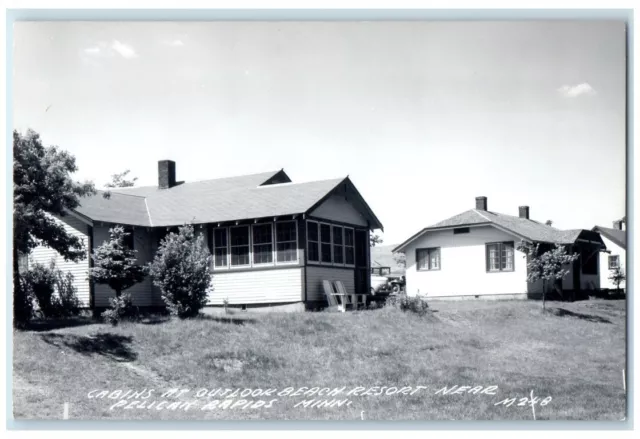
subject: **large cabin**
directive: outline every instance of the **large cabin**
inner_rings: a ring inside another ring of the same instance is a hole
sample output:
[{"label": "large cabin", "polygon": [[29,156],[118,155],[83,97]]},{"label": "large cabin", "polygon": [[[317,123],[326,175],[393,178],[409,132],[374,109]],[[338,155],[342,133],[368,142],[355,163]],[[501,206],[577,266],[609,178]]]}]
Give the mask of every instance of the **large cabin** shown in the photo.
[{"label": "large cabin", "polygon": [[[212,255],[213,282],[209,300],[210,306],[264,307],[299,310],[321,307],[325,302],[322,279],[341,280],[349,293],[367,293],[370,288],[369,268],[370,262],[369,236],[371,231],[384,228],[348,177],[328,180],[293,183],[284,170],[194,182],[181,182],[176,179],[176,163],[165,159],[158,163],[158,186],[114,188],[106,198],[101,190],[96,195],[82,199],[78,208],[57,219],[63,223],[67,231],[81,237],[87,246],[87,258],[78,262],[66,262],[51,248],[37,247],[30,256],[31,260],[46,264],[54,257],[59,267],[72,273],[79,298],[86,308],[105,308],[115,293],[107,285],[92,285],[87,276],[90,263],[89,252],[109,239],[109,228],[122,224],[131,234],[128,244],[136,251],[140,265],[152,260],[160,242],[166,235],[185,223],[194,225],[196,232],[204,234]],[[135,305],[143,307],[163,306],[160,290],[148,278],[129,289]]]}]

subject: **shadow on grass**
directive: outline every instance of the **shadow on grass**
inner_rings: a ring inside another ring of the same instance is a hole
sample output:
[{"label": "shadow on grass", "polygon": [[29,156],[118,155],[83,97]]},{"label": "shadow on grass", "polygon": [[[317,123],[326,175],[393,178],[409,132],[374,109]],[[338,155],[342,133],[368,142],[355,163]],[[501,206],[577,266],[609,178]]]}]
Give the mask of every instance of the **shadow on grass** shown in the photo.
[{"label": "shadow on grass", "polygon": [[60,348],[67,347],[83,355],[102,355],[120,362],[128,362],[133,361],[137,358],[137,354],[131,350],[129,346],[133,338],[130,336],[126,336],[110,333],[101,333],[90,336],[79,336],[68,334],[47,333],[40,336],[46,343]]},{"label": "shadow on grass", "polygon": [[166,323],[170,321],[172,319],[168,316],[153,316],[151,317],[147,317],[139,319],[139,320],[135,322],[138,323],[146,325],[154,325]]},{"label": "shadow on grass", "polygon": [[90,317],[71,317],[73,318],[55,319],[43,319],[33,320],[29,322],[21,329],[27,331],[42,332],[57,329],[100,324],[101,322]]},{"label": "shadow on grass", "polygon": [[252,324],[256,323],[256,319],[248,318],[237,317],[227,316],[215,316],[207,314],[199,314],[195,319],[199,320],[203,320],[214,321],[219,323],[232,324],[237,325]]},{"label": "shadow on grass", "polygon": [[584,314],[578,313],[561,308],[549,308],[548,312],[556,316],[564,317],[565,316],[573,317],[584,320],[599,323],[607,323],[611,324],[611,321],[600,316],[594,315]]}]

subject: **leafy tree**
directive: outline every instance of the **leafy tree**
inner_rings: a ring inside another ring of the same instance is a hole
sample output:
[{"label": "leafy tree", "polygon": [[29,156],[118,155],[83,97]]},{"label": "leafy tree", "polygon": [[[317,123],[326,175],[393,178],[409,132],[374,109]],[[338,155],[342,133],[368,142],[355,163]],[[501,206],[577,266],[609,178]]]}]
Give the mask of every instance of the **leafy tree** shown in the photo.
[{"label": "leafy tree", "polygon": [[77,208],[81,197],[95,193],[95,187],[90,182],[80,183],[72,180],[70,175],[78,170],[75,159],[71,154],[54,146],[43,147],[39,134],[30,129],[23,135],[14,129],[13,136],[13,267],[14,291],[14,324],[19,325],[29,318],[24,307],[25,299],[21,286],[19,270],[19,258],[21,254],[26,255],[39,244],[49,247],[56,251],[66,260],[76,261],[84,258],[85,252],[83,241],[78,237],[67,233],[64,227],[55,221],[53,216],[64,217],[67,209]]},{"label": "leafy tree", "polygon": [[136,177],[128,181],[126,178],[130,171],[128,169],[121,173],[113,174],[111,177],[111,181],[105,184],[105,187],[111,188],[126,187],[131,187],[135,185],[135,182],[139,179]]},{"label": "leafy tree", "polygon": [[404,269],[406,269],[406,257],[404,253],[394,253],[393,256],[394,261],[395,261],[398,266]]},{"label": "leafy tree", "polygon": [[623,269],[619,266],[616,267],[611,269],[610,268],[610,273],[608,279],[612,281],[616,286],[616,289],[618,293],[620,290],[620,286],[626,279],[625,273]]},{"label": "leafy tree", "polygon": [[94,266],[89,269],[90,277],[95,283],[102,284],[106,284],[114,290],[116,294],[116,298],[120,298],[122,291],[127,289],[143,280],[147,272],[146,267],[137,264],[136,251],[127,247],[124,242],[125,237],[129,235],[122,226],[117,226],[109,230],[110,235],[110,239],[94,250],[92,256]]},{"label": "leafy tree", "polygon": [[178,233],[169,233],[161,242],[158,250],[154,259],[149,265],[150,272],[154,279],[154,284],[161,289],[163,299],[171,314],[184,318],[197,315],[199,311],[206,303],[212,277],[211,268],[211,256],[202,235],[196,236],[193,226],[186,225],[179,228]]},{"label": "leafy tree", "polygon": [[563,279],[569,272],[566,266],[578,259],[579,253],[568,254],[565,247],[556,245],[550,250],[543,252],[540,251],[539,244],[533,244],[521,242],[518,249],[524,253],[527,260],[527,266],[528,270],[527,279],[528,282],[535,282],[539,280],[543,281],[542,295],[543,305],[543,310],[546,309],[546,287],[548,282],[551,282],[557,292],[561,294],[557,281]]},{"label": "leafy tree", "polygon": [[383,239],[377,234],[372,234],[374,235],[370,235],[370,247],[374,247],[379,244],[381,244],[383,243]]},{"label": "leafy tree", "polygon": [[552,226],[553,222],[552,220],[547,220],[545,223],[545,225],[550,226]]}]

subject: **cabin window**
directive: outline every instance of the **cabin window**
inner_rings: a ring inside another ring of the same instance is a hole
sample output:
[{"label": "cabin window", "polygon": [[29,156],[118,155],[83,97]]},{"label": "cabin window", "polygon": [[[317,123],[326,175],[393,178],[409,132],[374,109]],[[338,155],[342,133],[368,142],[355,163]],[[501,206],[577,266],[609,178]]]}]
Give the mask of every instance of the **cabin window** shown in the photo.
[{"label": "cabin window", "polygon": [[321,253],[321,262],[326,263],[331,263],[332,261],[331,226],[327,224],[320,224],[320,231]]},{"label": "cabin window", "polygon": [[620,264],[619,259],[619,255],[609,255],[608,258],[608,266],[610,270],[619,268]]},{"label": "cabin window", "polygon": [[261,224],[253,225],[253,264],[271,264],[273,261],[273,248],[272,225],[270,222],[265,224]]},{"label": "cabin window", "polygon": [[297,225],[296,221],[289,221],[285,222],[275,222],[276,230],[276,245],[277,263],[296,262],[297,260]]},{"label": "cabin window", "polygon": [[230,227],[230,238],[231,260],[231,266],[247,266],[250,264],[249,255],[250,251],[249,240],[249,227],[247,226]]},{"label": "cabin window", "polygon": [[514,271],[514,242],[502,242],[500,243],[490,243],[486,244],[486,268],[488,272]]},{"label": "cabin window", "polygon": [[424,249],[416,249],[416,256],[417,270],[421,271],[440,270],[440,248],[428,248]]},{"label": "cabin window", "polygon": [[344,247],[343,232],[343,228],[338,226],[332,226],[333,242],[333,264],[344,264]]},{"label": "cabin window", "polygon": [[598,274],[598,251],[592,248],[587,247],[582,249],[580,259],[581,257],[582,274],[589,274],[593,275]]},{"label": "cabin window", "polygon": [[228,267],[228,239],[227,228],[215,228],[214,231],[214,240],[213,244],[214,250],[214,267]]},{"label": "cabin window", "polygon": [[309,221],[307,223],[307,239],[308,257],[308,261],[319,262],[319,242],[318,227],[318,223]]},{"label": "cabin window", "polygon": [[453,234],[465,234],[470,233],[470,228],[468,227],[460,227],[462,228],[457,228],[453,229]]},{"label": "cabin window", "polygon": [[354,260],[354,244],[355,246],[354,237],[354,229],[345,227],[344,230],[344,235],[345,257],[345,265],[354,265],[355,261]]}]

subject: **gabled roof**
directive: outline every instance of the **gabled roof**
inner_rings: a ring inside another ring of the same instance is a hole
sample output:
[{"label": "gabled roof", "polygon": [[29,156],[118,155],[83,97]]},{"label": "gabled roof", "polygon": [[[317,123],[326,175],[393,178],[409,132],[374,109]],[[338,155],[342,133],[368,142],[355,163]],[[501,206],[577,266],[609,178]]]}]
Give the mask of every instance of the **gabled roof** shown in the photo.
[{"label": "gabled roof", "polygon": [[429,231],[434,231],[464,226],[491,225],[528,241],[535,242],[543,242],[559,244],[573,244],[583,231],[582,229],[568,230],[560,230],[533,220],[494,212],[475,209],[471,209],[467,211],[444,220],[423,229],[401,244],[393,250],[394,252],[401,251],[411,242]]},{"label": "gabled roof", "polygon": [[[156,186],[109,189],[111,195],[108,199],[103,197],[101,191],[96,195],[82,199],[76,212],[93,220],[115,223],[152,227],[181,225],[187,223],[201,224],[266,218],[307,213],[311,209],[344,185],[358,193],[349,177],[293,184],[283,170],[271,172],[178,184],[168,189],[160,189]],[[363,200],[361,200],[368,211],[362,213],[369,219],[372,228],[383,228]]]},{"label": "gabled roof", "polygon": [[609,239],[617,245],[621,247],[626,250],[626,231],[617,229],[600,226],[596,226],[591,229],[597,232]]}]

